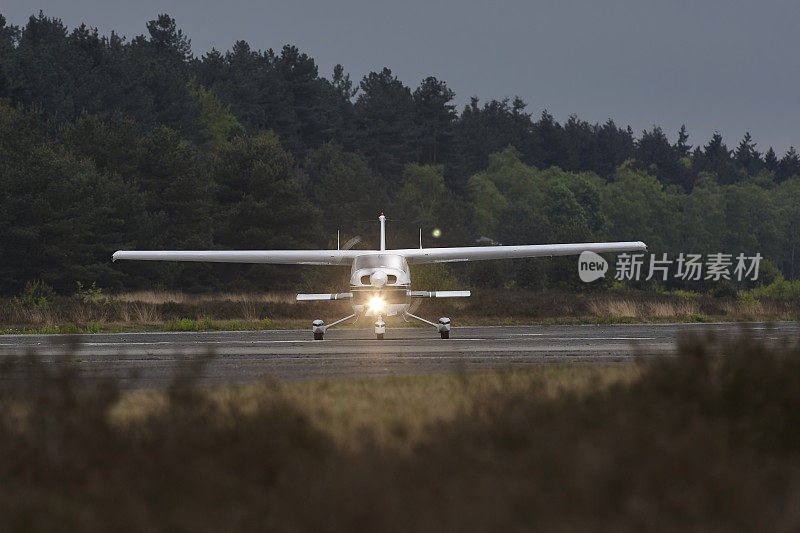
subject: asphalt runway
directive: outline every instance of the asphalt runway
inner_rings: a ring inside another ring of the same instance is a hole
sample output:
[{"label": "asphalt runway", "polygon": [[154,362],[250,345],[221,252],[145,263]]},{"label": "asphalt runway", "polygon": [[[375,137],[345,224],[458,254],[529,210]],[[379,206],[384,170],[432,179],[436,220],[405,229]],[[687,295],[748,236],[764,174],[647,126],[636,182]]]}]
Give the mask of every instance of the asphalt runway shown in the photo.
[{"label": "asphalt runway", "polygon": [[[0,335],[0,362],[16,355],[35,353],[47,369],[56,369],[55,365],[70,365],[88,379],[115,378],[123,388],[158,388],[167,386],[176,374],[194,368],[199,382],[204,385],[243,384],[266,379],[294,381],[328,378],[367,377],[479,370],[551,363],[631,363],[638,357],[667,356],[675,352],[676,341],[683,335],[708,331],[723,339],[736,339],[743,335],[772,339],[797,338],[800,328],[795,321],[771,324],[755,323],[628,325],[601,326],[597,325],[490,327],[453,327],[450,340],[443,340],[433,328],[410,328],[388,329],[384,340],[378,341],[371,329],[331,329],[322,341],[314,341],[310,330],[230,332],[100,334],[72,336],[60,335]],[[22,368],[4,369],[0,381],[16,380],[31,375]]]}]

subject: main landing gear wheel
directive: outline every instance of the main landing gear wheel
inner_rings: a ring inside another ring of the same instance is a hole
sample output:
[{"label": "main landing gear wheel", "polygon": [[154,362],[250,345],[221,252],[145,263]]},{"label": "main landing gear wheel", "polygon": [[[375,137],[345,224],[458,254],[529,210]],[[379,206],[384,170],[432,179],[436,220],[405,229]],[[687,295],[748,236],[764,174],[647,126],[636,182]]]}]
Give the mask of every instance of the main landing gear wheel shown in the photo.
[{"label": "main landing gear wheel", "polygon": [[324,322],[320,319],[315,319],[312,324],[312,328],[313,336],[314,340],[323,340],[325,329]]},{"label": "main landing gear wheel", "polygon": [[442,339],[449,339],[449,336],[451,325],[450,319],[446,317],[441,317],[438,322],[437,328],[440,333]]}]

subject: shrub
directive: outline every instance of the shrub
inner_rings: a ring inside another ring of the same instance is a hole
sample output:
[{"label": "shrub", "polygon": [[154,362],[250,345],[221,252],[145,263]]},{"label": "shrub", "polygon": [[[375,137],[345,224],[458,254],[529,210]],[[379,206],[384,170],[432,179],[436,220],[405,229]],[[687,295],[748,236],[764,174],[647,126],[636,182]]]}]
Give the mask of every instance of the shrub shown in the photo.
[{"label": "shrub", "polygon": [[166,329],[170,331],[195,332],[215,329],[215,325],[209,316],[207,316],[199,321],[187,318],[182,318],[176,321],[169,322]]},{"label": "shrub", "polygon": [[751,311],[757,311],[760,306],[759,300],[754,297],[752,293],[748,292],[744,292],[739,295],[738,303],[745,307]]},{"label": "shrub", "polygon": [[753,289],[754,294],[779,298],[800,299],[800,280],[788,281],[782,278],[779,278],[767,286]]},{"label": "shrub", "polygon": [[701,297],[701,294],[697,292],[679,289],[675,289],[667,292],[668,295],[676,296],[688,301],[694,299]]},{"label": "shrub", "polygon": [[713,296],[717,298],[738,298],[738,290],[734,284],[728,280],[723,279],[717,283],[712,292]]},{"label": "shrub", "polygon": [[180,320],[174,321],[169,322],[166,329],[170,331],[181,331],[185,332],[198,331],[199,327],[197,321],[187,318],[181,318]]},{"label": "shrub", "polygon": [[19,305],[40,308],[48,307],[54,300],[55,294],[52,288],[41,280],[36,280],[27,282],[23,290],[18,296],[14,298],[14,303]]},{"label": "shrub", "polygon": [[52,334],[73,333],[72,328],[78,329],[73,325],[67,325],[64,330],[57,325],[52,326],[46,325],[37,329],[29,331],[30,333],[41,334]]},{"label": "shrub", "polygon": [[103,294],[103,290],[96,286],[96,282],[92,282],[91,287],[84,287],[81,281],[76,281],[77,289],[74,295],[75,299],[84,303],[99,304],[110,304],[111,302],[110,298]]}]

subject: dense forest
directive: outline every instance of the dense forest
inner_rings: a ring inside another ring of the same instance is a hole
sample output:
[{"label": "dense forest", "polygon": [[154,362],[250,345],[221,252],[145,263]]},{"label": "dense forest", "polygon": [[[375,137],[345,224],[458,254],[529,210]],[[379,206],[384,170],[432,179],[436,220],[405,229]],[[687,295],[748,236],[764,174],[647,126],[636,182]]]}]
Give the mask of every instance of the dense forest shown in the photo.
[{"label": "dense forest", "polygon": [[[259,51],[238,40],[228,52],[214,50],[196,58],[187,37],[168,14],[146,23],[147,33],[128,40],[114,33],[107,36],[85,25],[70,30],[60,20],[40,14],[18,28],[0,16],[0,255],[0,293],[14,293],[31,280],[41,280],[61,291],[74,290],[77,281],[114,289],[160,286],[188,289],[269,289],[320,282],[312,270],[236,265],[112,264],[109,258],[115,249],[249,249],[335,247],[337,228],[345,241],[360,234],[363,246],[376,245],[378,211],[389,214],[389,246],[415,246],[422,227],[425,246],[466,245],[484,237],[503,244],[624,240],[645,240],[654,253],[760,253],[767,259],[764,271],[796,280],[800,270],[800,157],[793,147],[784,154],[759,150],[749,133],[731,149],[719,134],[695,145],[684,127],[673,144],[659,126],[637,134],[612,122],[590,124],[573,115],[562,124],[546,111],[534,117],[520,98],[481,102],[476,96],[460,111],[454,103],[455,94],[444,81],[428,76],[412,89],[385,67],[354,82],[339,64],[328,77],[321,75],[313,59],[291,44],[278,51]],[[458,266],[451,272],[473,286],[501,284],[540,288],[575,284],[574,261],[543,260]]]}]

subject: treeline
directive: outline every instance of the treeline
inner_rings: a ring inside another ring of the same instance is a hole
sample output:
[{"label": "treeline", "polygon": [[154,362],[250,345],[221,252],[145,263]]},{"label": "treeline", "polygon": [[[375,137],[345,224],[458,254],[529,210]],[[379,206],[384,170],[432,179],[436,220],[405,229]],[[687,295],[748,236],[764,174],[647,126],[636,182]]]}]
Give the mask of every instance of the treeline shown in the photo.
[{"label": "treeline", "polygon": [[[413,90],[385,68],[354,83],[339,65],[329,78],[320,75],[313,59],[288,44],[279,52],[253,50],[241,40],[229,51],[193,56],[188,38],[167,14],[147,23],[147,34],[127,40],[114,33],[107,37],[84,25],[72,30],[40,13],[23,27],[9,26],[0,14],[0,224],[5,229],[0,248],[0,292],[13,293],[32,278],[69,291],[79,279],[111,288],[146,286],[158,281],[171,288],[273,288],[298,282],[317,283],[314,272],[263,266],[110,264],[110,253],[119,248],[281,248],[334,246],[337,228],[347,239],[360,234],[373,245],[377,210],[394,216],[390,245],[416,245],[418,227],[424,230],[426,245],[467,244],[484,235],[503,244],[641,238],[656,252],[760,252],[787,277],[796,278],[800,219],[800,157],[793,148],[779,157],[771,148],[761,153],[749,134],[731,151],[717,133],[705,144],[692,146],[684,127],[673,144],[658,126],[639,135],[612,122],[592,125],[572,115],[563,125],[546,112],[534,119],[520,98],[482,103],[475,96],[459,113],[453,103],[455,95],[443,81],[428,76]],[[543,287],[575,282],[573,262],[522,261],[511,264],[473,265],[456,271],[470,283]],[[441,229],[441,239],[428,238],[433,228]]]}]

